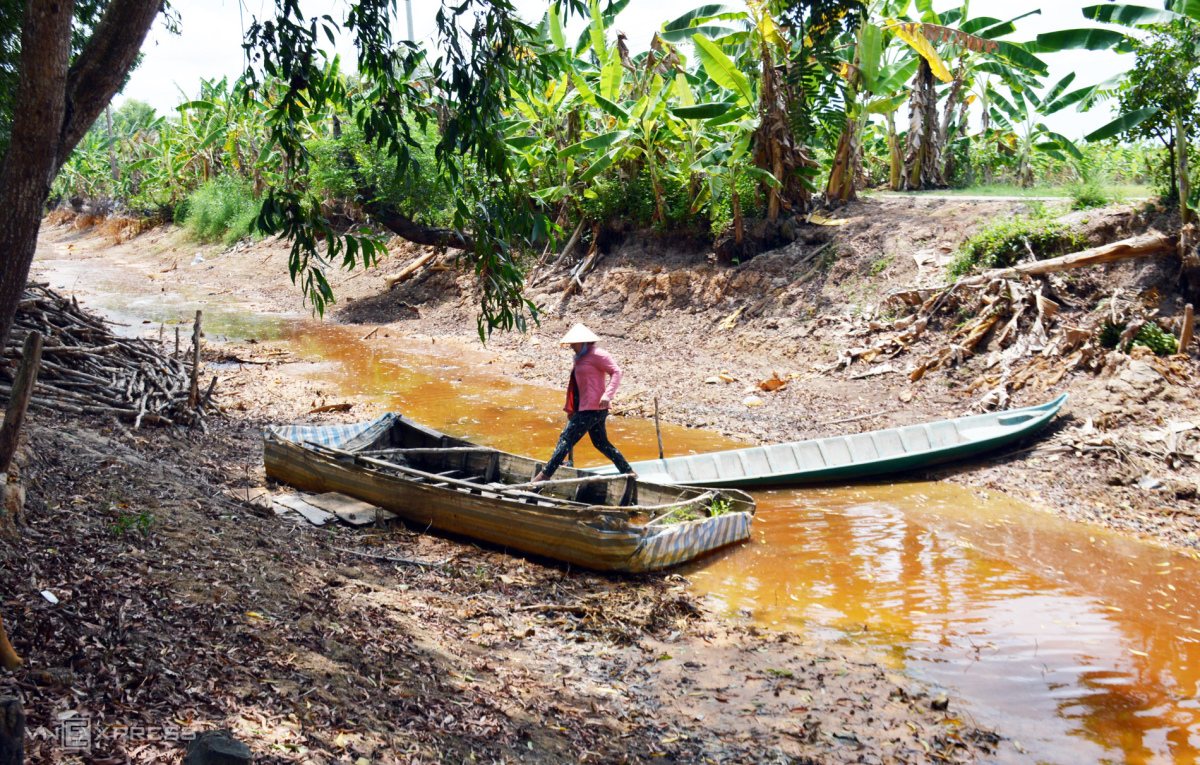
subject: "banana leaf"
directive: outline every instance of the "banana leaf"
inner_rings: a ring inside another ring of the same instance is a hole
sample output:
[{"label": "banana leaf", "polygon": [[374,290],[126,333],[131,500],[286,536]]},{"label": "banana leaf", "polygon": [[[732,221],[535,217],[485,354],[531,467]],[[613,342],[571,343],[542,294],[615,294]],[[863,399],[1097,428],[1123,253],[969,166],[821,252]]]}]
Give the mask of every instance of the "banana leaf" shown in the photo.
[{"label": "banana leaf", "polygon": [[1085,140],[1092,142],[1103,140],[1114,137],[1126,131],[1131,129],[1160,111],[1160,107],[1146,107],[1119,116],[1118,118],[1097,130],[1085,136]]},{"label": "banana leaf", "polygon": [[1146,24],[1170,22],[1181,17],[1179,14],[1161,8],[1157,9],[1139,5],[1131,5],[1112,3],[1082,7],[1082,13],[1085,18],[1102,23],[1112,23],[1127,26],[1136,26]]}]

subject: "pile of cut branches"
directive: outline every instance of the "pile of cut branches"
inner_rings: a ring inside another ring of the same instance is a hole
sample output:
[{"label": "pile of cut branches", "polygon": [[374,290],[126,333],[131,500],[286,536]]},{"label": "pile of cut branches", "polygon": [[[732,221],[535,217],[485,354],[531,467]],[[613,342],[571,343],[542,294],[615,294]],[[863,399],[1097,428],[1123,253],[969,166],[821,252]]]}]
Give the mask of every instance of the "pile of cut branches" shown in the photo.
[{"label": "pile of cut branches", "polygon": [[[1104,247],[1068,256],[990,272],[938,289],[909,290],[893,294],[888,300],[901,310],[917,308],[913,314],[893,322],[869,321],[864,335],[877,331],[894,331],[871,346],[842,349],[836,362],[821,371],[828,372],[862,361],[870,363],[879,358],[891,359],[909,351],[930,326],[940,325],[949,333],[947,341],[920,355],[905,369],[910,381],[918,381],[930,371],[961,363],[973,356],[988,353],[981,374],[965,388],[967,393],[986,389],[978,407],[1006,409],[1011,393],[1035,381],[1045,389],[1058,383],[1068,372],[1080,368],[1101,371],[1112,348],[1127,352],[1135,342],[1160,353],[1173,353],[1177,345],[1167,325],[1142,300],[1121,298],[1119,289],[1108,298],[1107,310],[1083,313],[1082,320],[1072,324],[1058,315],[1065,292],[1052,274],[1065,268],[1109,262],[1114,251],[1124,257],[1137,257],[1165,250],[1166,238],[1144,237]],[[1129,242],[1140,244],[1140,248],[1128,247]]]},{"label": "pile of cut branches", "polygon": [[30,406],[77,414],[111,415],[132,423],[135,430],[145,423],[161,425],[204,425],[205,410],[219,411],[211,401],[215,378],[206,392],[196,394],[189,360],[167,354],[160,348],[144,339],[117,337],[105,321],[82,310],[74,299],[65,298],[41,283],[27,284],[5,352],[5,364],[0,366],[0,395],[10,396],[13,377],[25,338],[33,330],[44,334],[41,365]]}]

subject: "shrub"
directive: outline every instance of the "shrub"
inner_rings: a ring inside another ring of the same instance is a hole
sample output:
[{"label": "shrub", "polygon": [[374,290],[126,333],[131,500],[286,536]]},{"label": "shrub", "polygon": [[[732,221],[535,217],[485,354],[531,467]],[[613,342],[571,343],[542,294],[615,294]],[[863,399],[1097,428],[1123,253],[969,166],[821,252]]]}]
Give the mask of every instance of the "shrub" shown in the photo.
[{"label": "shrub", "polygon": [[1038,260],[1075,251],[1083,245],[1083,239],[1063,224],[1040,217],[1015,216],[998,222],[987,227],[966,241],[960,248],[949,270],[952,277],[958,278],[978,268],[1002,268],[1011,266],[1030,253]]},{"label": "shrub", "polygon": [[1103,206],[1119,200],[1119,195],[1097,174],[1093,172],[1082,177],[1078,177],[1064,185],[1064,189],[1071,199],[1071,209],[1079,210]]},{"label": "shrub", "polygon": [[192,235],[203,241],[221,241],[227,244],[232,244],[252,234],[254,221],[261,209],[261,201],[255,200],[248,184],[238,177],[226,176],[205,183],[189,197],[186,204],[185,225]]}]

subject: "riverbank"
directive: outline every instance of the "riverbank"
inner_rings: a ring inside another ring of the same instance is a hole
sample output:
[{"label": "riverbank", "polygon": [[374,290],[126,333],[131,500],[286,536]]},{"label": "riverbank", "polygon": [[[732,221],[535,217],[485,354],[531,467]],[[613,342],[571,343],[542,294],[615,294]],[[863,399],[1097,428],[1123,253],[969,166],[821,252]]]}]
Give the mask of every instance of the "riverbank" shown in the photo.
[{"label": "riverbank", "polygon": [[[409,528],[314,528],[248,508],[236,491],[262,485],[260,428],[272,422],[312,419],[329,422],[361,419],[375,411],[363,400],[348,414],[308,412],[337,396],[326,383],[289,372],[314,361],[272,339],[226,345],[209,338],[204,377],[218,375],[217,397],[230,418],[211,421],[208,433],[149,428],[133,431],[116,420],[34,412],[19,465],[29,490],[28,525],[16,539],[0,541],[8,634],[26,666],[0,678],[0,691],[23,699],[31,733],[26,752],[33,762],[161,762],[181,759],[181,737],[226,726],[254,749],[257,762],[628,761],[944,762],[980,759],[1002,744],[999,737],[957,704],[886,668],[872,649],[725,620],[689,595],[678,576],[602,577]],[[58,277],[73,273],[79,298],[86,306],[90,284],[122,273],[126,289],[117,309],[126,321],[137,316],[139,298],[165,276],[190,299],[223,301],[207,277],[178,279],[176,260],[205,265],[167,232],[148,232],[110,259],[111,241],[67,232],[43,240]],[[67,751],[57,733],[69,712],[88,722],[89,751]],[[286,294],[257,279],[257,307],[285,307]],[[219,280],[237,280],[237,268],[205,270]],[[244,259],[263,268],[261,250]]]},{"label": "riverbank", "polygon": [[[1066,392],[1071,397],[1051,429],[1009,452],[911,477],[952,481],[979,490],[1001,490],[1055,514],[1195,553],[1200,550],[1200,466],[1193,456],[1198,446],[1200,371],[1194,354],[1161,359],[1135,348],[1132,357],[1103,350],[1087,365],[1074,356],[1010,370],[999,324],[973,350],[911,382],[908,369],[925,355],[954,347],[956,330],[979,307],[963,303],[914,340],[904,340],[888,363],[840,363],[848,352],[880,342],[911,308],[892,297],[944,285],[952,253],[964,240],[992,221],[1031,210],[1025,202],[906,198],[862,201],[841,209],[837,226],[803,226],[794,243],[733,268],[716,267],[709,251],[666,250],[657,241],[631,235],[604,256],[579,295],[562,300],[568,281],[564,272],[535,272],[527,295],[543,310],[541,324],[526,334],[496,334],[486,345],[492,361],[513,377],[561,391],[570,366],[555,342],[575,321],[592,325],[623,366],[625,377],[614,411],[632,418],[649,418],[657,396],[663,421],[712,430],[744,443],[771,443],[860,432],[958,416],[984,409],[989,389],[999,381],[1008,407],[1032,405]],[[287,249],[268,241],[232,248],[198,247],[170,227],[159,227],[128,241],[73,228],[69,221],[43,233],[45,256],[83,266],[94,258],[114,266],[110,279],[122,289],[145,289],[146,281],[194,300],[229,301],[248,311],[302,312],[301,299],[287,276]],[[454,341],[466,348],[478,348],[473,276],[453,268],[452,252],[395,287],[392,279],[426,251],[400,242],[378,269],[328,275],[339,300],[331,320],[383,326],[379,333]],[[1121,300],[1177,325],[1183,305],[1177,290],[1178,258],[1165,256],[1120,262],[1049,278],[1057,332],[1075,331]],[[1150,208],[1118,205],[1061,217],[1090,246],[1172,226],[1171,218]],[[788,384],[772,393],[759,389],[771,377]]]}]

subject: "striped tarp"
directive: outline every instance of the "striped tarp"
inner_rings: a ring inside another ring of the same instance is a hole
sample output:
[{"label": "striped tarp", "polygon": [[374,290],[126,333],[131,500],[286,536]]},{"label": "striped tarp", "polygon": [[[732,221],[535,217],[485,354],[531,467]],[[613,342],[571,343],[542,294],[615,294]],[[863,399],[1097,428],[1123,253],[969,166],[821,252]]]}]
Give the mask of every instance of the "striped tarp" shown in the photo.
[{"label": "striped tarp", "polygon": [[753,516],[745,511],[659,527],[658,533],[648,533],[643,539],[638,549],[631,557],[629,571],[651,570],[669,567],[709,551],[749,538]]},{"label": "striped tarp", "polygon": [[308,442],[312,442],[325,446],[350,451],[356,451],[368,447],[392,427],[402,415],[389,412],[367,422],[340,425],[322,426],[296,425],[267,427],[264,436],[273,436],[302,445]]}]

